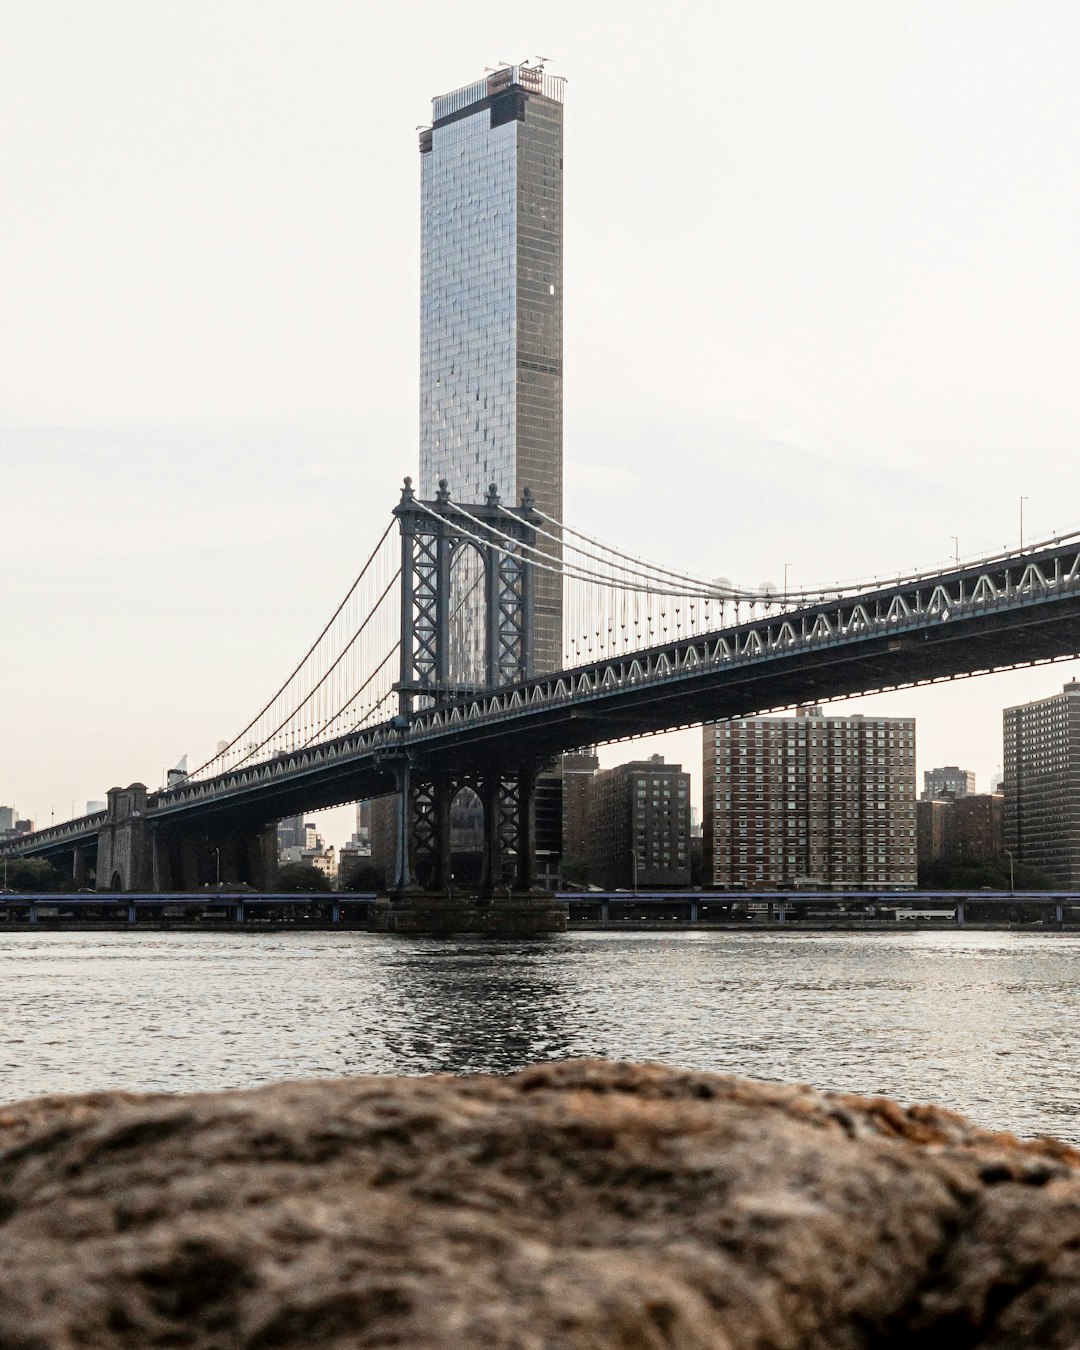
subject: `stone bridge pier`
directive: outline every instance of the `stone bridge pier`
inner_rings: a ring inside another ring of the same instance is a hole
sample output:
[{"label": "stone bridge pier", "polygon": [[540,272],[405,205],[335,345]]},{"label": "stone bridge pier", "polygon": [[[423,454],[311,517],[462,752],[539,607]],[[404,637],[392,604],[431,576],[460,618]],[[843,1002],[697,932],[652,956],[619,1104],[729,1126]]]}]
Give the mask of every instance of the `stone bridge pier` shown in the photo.
[{"label": "stone bridge pier", "polygon": [[[114,788],[108,792],[108,819],[99,832],[96,865],[97,890],[129,892],[197,891],[206,888],[248,885],[259,891],[274,890],[277,874],[276,826],[272,823],[222,830],[164,824],[147,817],[147,788],[137,783],[125,788]],[[83,850],[76,850],[73,868],[74,882],[89,875],[89,859]]]},{"label": "stone bridge pier", "polygon": [[148,846],[147,789],[144,784],[134,783],[126,788],[114,787],[108,791],[108,818],[98,834],[96,874],[97,889],[107,891],[149,891],[154,889],[151,862]]}]

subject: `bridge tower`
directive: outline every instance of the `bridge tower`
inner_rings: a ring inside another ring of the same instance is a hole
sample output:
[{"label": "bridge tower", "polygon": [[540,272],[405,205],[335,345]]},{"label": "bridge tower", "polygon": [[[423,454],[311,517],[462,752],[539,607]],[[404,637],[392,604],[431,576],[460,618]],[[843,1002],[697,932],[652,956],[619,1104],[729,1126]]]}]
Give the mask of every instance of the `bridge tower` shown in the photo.
[{"label": "bridge tower", "polygon": [[[487,691],[528,678],[533,673],[535,566],[527,550],[536,543],[539,520],[527,488],[517,509],[504,508],[493,483],[481,505],[460,506],[452,501],[446,480],[441,480],[434,501],[419,501],[407,477],[394,513],[399,522],[401,545],[401,635],[398,721],[404,730],[412,712],[463,698],[482,698]],[[420,760],[405,750],[392,761],[397,782],[396,855],[390,901],[380,918],[394,931],[551,931],[565,928],[565,912],[550,896],[535,892],[535,789],[540,763],[493,751],[465,774],[441,768],[435,754]],[[483,808],[482,876],[476,894],[454,896],[449,812],[456,794],[466,787],[475,792]]]}]

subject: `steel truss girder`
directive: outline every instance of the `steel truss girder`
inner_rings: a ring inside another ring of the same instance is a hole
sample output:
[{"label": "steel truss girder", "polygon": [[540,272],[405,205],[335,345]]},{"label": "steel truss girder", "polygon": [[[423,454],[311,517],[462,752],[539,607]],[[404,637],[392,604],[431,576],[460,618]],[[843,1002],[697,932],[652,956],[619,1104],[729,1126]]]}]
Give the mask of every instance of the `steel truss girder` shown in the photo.
[{"label": "steel truss girder", "polygon": [[511,771],[499,767],[458,774],[426,771],[402,764],[399,775],[397,863],[394,888],[400,891],[417,888],[448,893],[453,885],[450,831],[450,808],[457,793],[466,786],[475,792],[483,807],[483,870],[480,892],[488,896],[503,889],[528,890],[535,877],[535,766],[528,764]]}]

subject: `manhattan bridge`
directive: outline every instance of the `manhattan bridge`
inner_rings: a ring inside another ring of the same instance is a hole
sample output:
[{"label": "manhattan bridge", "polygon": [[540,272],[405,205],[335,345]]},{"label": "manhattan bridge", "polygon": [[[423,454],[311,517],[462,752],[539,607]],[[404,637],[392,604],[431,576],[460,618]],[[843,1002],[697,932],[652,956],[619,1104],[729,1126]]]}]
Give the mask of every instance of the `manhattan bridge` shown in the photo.
[{"label": "manhattan bridge", "polygon": [[[162,792],[139,785],[111,790],[107,809],[11,840],[0,853],[47,858],[65,869],[75,885],[115,891],[184,891],[213,881],[272,890],[276,863],[275,822],[287,816],[395,793],[398,805],[397,854],[391,888],[398,893],[445,891],[451,882],[450,804],[465,786],[478,795],[484,813],[482,895],[528,894],[535,882],[535,793],[538,774],[560,754],[576,748],[721,719],[1080,656],[1080,531],[940,571],[901,575],[888,582],[780,592],[696,577],[638,558],[544,513],[527,489],[514,505],[503,503],[494,484],[480,504],[458,504],[443,481],[433,501],[418,499],[408,478],[389,523],[342,600],[294,668],[239,732],[210,759]],[[562,586],[562,669],[536,669],[536,592]]]}]

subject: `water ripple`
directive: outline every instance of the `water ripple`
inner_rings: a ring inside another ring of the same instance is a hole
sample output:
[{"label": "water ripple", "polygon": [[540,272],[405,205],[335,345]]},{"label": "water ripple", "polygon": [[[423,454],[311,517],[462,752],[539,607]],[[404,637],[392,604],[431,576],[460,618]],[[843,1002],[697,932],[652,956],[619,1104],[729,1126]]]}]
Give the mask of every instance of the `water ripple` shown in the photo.
[{"label": "water ripple", "polygon": [[949,932],[883,934],[580,933],[538,941],[391,939],[365,934],[296,933],[8,934],[0,936],[0,1099],[96,1089],[187,1090],[246,1086],[282,1078],[362,1073],[506,1072],[534,1060],[583,1055],[664,1062],[952,1106],[991,1127],[1080,1138],[1080,938],[1067,934]]}]

